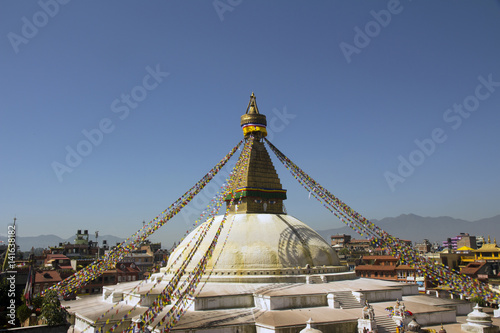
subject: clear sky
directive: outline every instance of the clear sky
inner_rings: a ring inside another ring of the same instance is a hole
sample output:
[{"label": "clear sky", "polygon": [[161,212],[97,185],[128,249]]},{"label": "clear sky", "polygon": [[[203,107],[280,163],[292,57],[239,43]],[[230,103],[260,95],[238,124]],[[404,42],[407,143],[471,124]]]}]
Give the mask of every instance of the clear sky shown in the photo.
[{"label": "clear sky", "polygon": [[[271,141],[306,172],[364,216],[377,219],[408,213],[430,216],[450,216],[471,221],[500,214],[500,152],[500,1],[261,1],[239,0],[195,1],[131,1],[5,0],[0,3],[0,190],[1,234],[6,234],[8,224],[17,216],[20,236],[51,234],[68,237],[80,229],[126,237],[160,213],[204,175],[242,138],[239,122],[253,90],[260,110],[268,118]],[[273,160],[289,198],[286,203],[288,212],[318,230],[341,226],[334,216],[307,195],[273,155]],[[204,195],[153,237],[167,245],[180,237],[192,224],[200,207],[206,205],[208,195]],[[209,188],[212,193],[220,184]]]}]

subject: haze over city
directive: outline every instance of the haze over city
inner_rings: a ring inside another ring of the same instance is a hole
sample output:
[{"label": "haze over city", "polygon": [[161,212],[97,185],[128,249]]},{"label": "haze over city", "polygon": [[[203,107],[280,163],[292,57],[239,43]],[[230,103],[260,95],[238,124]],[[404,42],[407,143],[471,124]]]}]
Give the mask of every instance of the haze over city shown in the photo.
[{"label": "haze over city", "polygon": [[[239,122],[253,91],[260,111],[268,117],[269,140],[312,177],[366,217],[376,219],[408,213],[424,216],[448,216],[472,221],[499,215],[500,188],[498,144],[500,140],[500,70],[499,63],[500,1],[386,1],[328,2],[252,1],[214,2],[60,1],[50,8],[37,1],[3,1],[0,16],[1,53],[0,152],[3,161],[0,173],[0,216],[4,229],[17,217],[19,236],[53,234],[68,237],[80,229],[126,237],[159,214],[203,176],[243,137]],[[317,230],[341,226],[337,219],[304,191],[275,157],[271,156],[284,188],[288,189],[287,211]],[[152,237],[167,244],[181,238],[223,182],[227,169],[203,195]]]}]

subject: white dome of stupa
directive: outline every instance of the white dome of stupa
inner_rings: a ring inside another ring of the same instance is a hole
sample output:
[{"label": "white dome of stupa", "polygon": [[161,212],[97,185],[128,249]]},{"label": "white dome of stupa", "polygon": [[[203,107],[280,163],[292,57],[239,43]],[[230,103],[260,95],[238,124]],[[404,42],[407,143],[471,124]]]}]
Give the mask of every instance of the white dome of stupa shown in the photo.
[{"label": "white dome of stupa", "polygon": [[[283,214],[230,214],[227,219],[225,227],[220,236],[218,244],[212,258],[208,261],[207,270],[214,268],[218,271],[225,271],[229,273],[247,272],[251,270],[268,273],[290,269],[323,267],[336,266],[340,265],[336,252],[331,247],[318,233],[301,221],[289,215]],[[188,235],[175,250],[170,257],[167,267],[173,266],[171,270],[176,270],[189,254],[188,243],[192,247],[203,228],[209,223],[205,222]],[[187,269],[189,271],[193,269],[195,264],[200,261],[214,236],[223,216],[216,216],[212,227],[205,237]],[[230,227],[231,231],[221,255],[221,251]]]}]

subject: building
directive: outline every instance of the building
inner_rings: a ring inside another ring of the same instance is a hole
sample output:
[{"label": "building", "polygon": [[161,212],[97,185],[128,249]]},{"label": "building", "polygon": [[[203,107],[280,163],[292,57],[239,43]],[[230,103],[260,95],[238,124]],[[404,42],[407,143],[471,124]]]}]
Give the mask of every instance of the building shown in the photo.
[{"label": "building", "polygon": [[491,244],[492,243],[485,244],[480,248],[476,250],[472,251],[474,258],[475,261],[493,261],[497,262],[500,261],[500,249],[497,245],[495,239],[495,243]]},{"label": "building", "polygon": [[[107,330],[121,331],[132,325],[140,326],[139,319],[148,309],[161,303],[161,312],[151,320],[146,319],[150,329],[160,333],[169,323],[161,320],[165,316],[177,319],[168,313],[179,303],[187,310],[172,331],[179,333],[188,332],[296,332],[302,330],[309,318],[314,318],[317,329],[326,332],[354,332],[365,301],[372,301],[374,317],[382,324],[387,315],[385,308],[402,299],[423,326],[457,321],[455,316],[469,313],[472,308],[469,303],[450,300],[440,300],[419,294],[416,284],[360,278],[340,264],[337,254],[323,238],[305,223],[285,212],[283,205],[287,195],[277,174],[263,140],[266,134],[266,117],[258,112],[255,97],[252,93],[246,112],[241,118],[241,124],[246,142],[253,142],[249,154],[239,159],[241,176],[231,189],[232,194],[225,198],[229,211],[226,227],[222,228],[224,216],[216,216],[197,227],[177,246],[170,256],[167,265],[144,281],[131,281],[103,288],[102,295],[83,297],[78,300],[63,303],[73,315],[75,332],[93,332]],[[182,301],[180,288],[161,298],[163,292],[178,280],[176,273],[185,269],[181,282],[192,277],[202,284],[188,289],[189,298]],[[233,194],[237,205],[230,205]],[[201,264],[207,265],[200,271]]]},{"label": "building", "polygon": [[462,255],[462,261],[465,255],[470,256],[474,249],[466,246],[462,246],[462,247],[457,248],[456,253]]},{"label": "building", "polygon": [[371,240],[367,239],[355,239],[350,236],[352,235],[343,234],[331,235],[331,246],[338,251],[344,249],[351,251],[360,252],[365,252],[367,253],[374,249]]},{"label": "building", "polygon": [[123,258],[123,262],[128,263],[134,263],[140,272],[139,278],[142,279],[151,272],[155,264],[155,258],[160,259],[159,255],[155,257],[155,253],[161,249],[161,243],[154,243],[146,242],[137,249],[133,251]]},{"label": "building", "polygon": [[460,234],[456,236],[451,238],[447,238],[447,240],[442,243],[443,248],[447,248],[451,251],[455,251],[460,247],[465,246],[473,248],[477,248],[476,242],[476,238],[475,236],[471,236],[467,233],[460,233]]},{"label": "building", "polygon": [[366,239],[352,239],[348,244],[348,248],[351,252],[352,251],[369,252],[372,247],[370,240]]},{"label": "building", "polygon": [[115,269],[110,270],[106,270],[102,275],[88,284],[78,292],[79,296],[86,294],[101,294],[104,288],[108,286],[116,285],[117,283],[121,283],[135,281],[140,280],[141,270],[132,262],[121,262],[115,265]]},{"label": "building", "polygon": [[39,293],[44,290],[56,284],[62,280],[61,276],[59,272],[55,270],[37,270],[35,275],[34,288],[33,290],[35,294]]},{"label": "building", "polygon": [[418,252],[422,253],[426,253],[431,252],[432,248],[432,244],[430,243],[428,239],[424,239],[421,243],[417,243],[415,244],[415,248]]},{"label": "building", "polygon": [[362,256],[362,264],[355,267],[356,275],[360,277],[394,281],[415,283],[417,276],[416,270],[408,265],[399,265],[399,259],[393,256],[385,255]]},{"label": "building", "polygon": [[152,243],[148,240],[143,243],[136,249],[127,254],[123,259],[122,262],[127,263],[134,263],[139,270],[139,279],[144,279],[142,278],[149,276],[153,272],[159,271],[159,267],[165,264],[170,254],[168,250],[161,248],[161,243]]},{"label": "building", "polygon": [[170,253],[167,249],[159,249],[154,252],[154,261],[155,265],[161,264],[163,266],[165,265],[169,257]]},{"label": "building", "polygon": [[476,278],[481,281],[490,284],[490,288],[497,289],[500,281],[500,248],[496,245],[496,240],[491,244],[489,239],[487,243],[482,245],[481,248],[475,250],[465,247],[460,249],[462,263],[461,269],[461,273]]},{"label": "building", "polygon": [[471,236],[467,233],[466,232],[463,236],[461,233],[462,237],[457,241],[457,249],[462,247],[466,247],[474,249],[477,249],[477,245],[476,236]]},{"label": "building", "polygon": [[457,248],[457,252],[461,257],[461,261],[462,265],[460,266],[465,267],[468,263],[479,262],[500,262],[500,249],[495,243],[491,244],[492,243],[487,243],[482,246],[478,249],[474,249],[464,246],[458,249]]},{"label": "building", "polygon": [[60,269],[67,269],[72,270],[71,260],[66,256],[61,254],[48,254],[45,258],[43,266],[47,268]]},{"label": "building", "polygon": [[347,248],[351,240],[351,235],[343,234],[339,234],[335,235],[332,235],[331,238],[331,245],[333,248],[340,249]]},{"label": "building", "polygon": [[438,264],[442,264],[451,268],[455,270],[459,270],[461,265],[462,255],[458,253],[454,252],[449,252],[448,249],[445,249],[440,252],[432,252],[424,254],[424,257]]},{"label": "building", "polygon": [[44,254],[61,254],[65,255],[70,258],[75,258],[92,257],[94,258],[98,255],[99,251],[98,243],[93,241],[89,240],[89,235],[88,230],[80,231],[82,230],[77,230],[77,234],[75,236],[74,243],[59,243],[59,246],[50,247],[48,251]]}]

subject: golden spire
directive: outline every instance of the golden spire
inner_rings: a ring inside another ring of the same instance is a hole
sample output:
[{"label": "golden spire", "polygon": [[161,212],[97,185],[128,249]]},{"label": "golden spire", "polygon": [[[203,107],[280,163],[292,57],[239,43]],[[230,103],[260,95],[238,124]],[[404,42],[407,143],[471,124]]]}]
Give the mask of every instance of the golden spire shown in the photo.
[{"label": "golden spire", "polygon": [[[249,158],[246,162],[246,172],[232,190],[237,201],[238,206],[237,213],[260,213],[283,214],[283,202],[286,198],[286,190],[283,189],[279,178],[264,144],[261,139],[267,135],[266,128],[266,116],[259,113],[256,102],[255,96],[253,92],[245,114],[241,116],[241,125],[245,138],[252,136],[255,138],[253,142]],[[226,202],[229,202],[231,195],[226,196]],[[230,208],[231,213],[236,211],[234,206]]]},{"label": "golden spire", "polygon": [[490,235],[488,235],[488,244],[491,244]]}]

